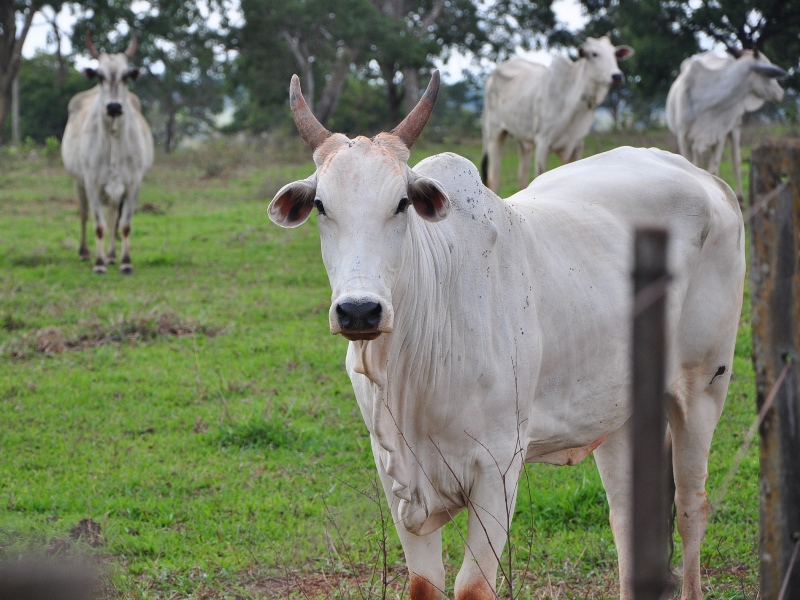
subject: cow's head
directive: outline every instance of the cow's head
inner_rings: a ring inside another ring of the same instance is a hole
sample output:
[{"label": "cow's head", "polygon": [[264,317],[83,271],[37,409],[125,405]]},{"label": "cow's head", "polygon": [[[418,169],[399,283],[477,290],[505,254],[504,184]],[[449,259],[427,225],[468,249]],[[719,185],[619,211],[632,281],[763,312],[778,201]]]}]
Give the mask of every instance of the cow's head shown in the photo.
[{"label": "cow's head", "polygon": [[283,227],[295,227],[305,222],[313,208],[317,209],[323,261],[332,287],[332,303],[329,314],[330,330],[352,340],[370,340],[392,331],[394,315],[392,303],[392,290],[402,263],[402,252],[410,219],[418,217],[433,223],[448,216],[451,201],[438,181],[415,174],[408,166],[409,150],[427,123],[434,106],[439,86],[439,72],[435,71],[424,95],[403,122],[388,133],[382,133],[371,139],[360,137],[349,139],[341,134],[332,134],[317,121],[303,98],[297,76],[293,76],[290,88],[290,103],[294,119],[302,137],[313,150],[316,172],[309,178],[286,185],[277,192],[268,209],[271,220]]},{"label": "cow's head", "polygon": [[784,90],[776,80],[787,75],[786,71],[772,64],[770,60],[763,53],[757,49],[750,51],[743,51],[737,60],[751,62],[751,75],[750,79],[751,89],[751,93],[759,99],[770,102],[782,102],[784,95]]},{"label": "cow's head", "polygon": [[139,69],[129,67],[129,61],[133,56],[138,46],[138,42],[134,33],[124,53],[107,54],[98,52],[91,39],[91,30],[87,30],[85,40],[86,46],[93,58],[97,59],[99,64],[97,69],[88,68],[83,71],[88,79],[98,78],[100,93],[100,99],[106,110],[106,116],[112,120],[123,115],[123,108],[126,104],[128,89],[128,81],[137,79],[139,75]]},{"label": "cow's head", "polygon": [[599,38],[587,38],[578,49],[580,59],[584,60],[592,80],[602,85],[621,85],[624,81],[624,76],[618,66],[617,61],[627,59],[635,53],[632,47],[623,45],[615,47],[607,36]]}]

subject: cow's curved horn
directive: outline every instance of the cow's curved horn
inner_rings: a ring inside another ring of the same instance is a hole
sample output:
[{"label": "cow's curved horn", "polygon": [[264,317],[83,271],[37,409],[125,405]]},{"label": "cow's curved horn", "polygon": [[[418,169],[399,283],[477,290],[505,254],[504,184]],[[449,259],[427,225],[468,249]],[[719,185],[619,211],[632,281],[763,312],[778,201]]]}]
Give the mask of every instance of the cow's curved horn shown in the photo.
[{"label": "cow's curved horn", "polygon": [[133,59],[132,58],[136,51],[138,47],[138,40],[136,34],[132,32],[131,39],[127,48],[123,54],[129,59]]},{"label": "cow's curved horn", "polygon": [[303,97],[298,76],[296,74],[292,76],[290,87],[290,106],[295,124],[301,136],[310,148],[314,150],[322,144],[328,137],[332,135],[317,119],[313,114]]},{"label": "cow's curved horn", "polygon": [[93,58],[98,59],[100,56],[100,52],[96,48],[91,38],[92,34],[92,29],[87,29],[85,37],[85,44],[90,53]]},{"label": "cow's curved horn", "polygon": [[436,102],[440,84],[440,78],[439,71],[435,70],[432,75],[426,90],[422,97],[414,108],[403,121],[389,132],[398,136],[407,148],[411,148],[428,122]]},{"label": "cow's curved horn", "polygon": [[783,69],[774,65],[757,65],[753,67],[756,72],[761,75],[770,78],[783,78],[787,76],[787,72]]}]

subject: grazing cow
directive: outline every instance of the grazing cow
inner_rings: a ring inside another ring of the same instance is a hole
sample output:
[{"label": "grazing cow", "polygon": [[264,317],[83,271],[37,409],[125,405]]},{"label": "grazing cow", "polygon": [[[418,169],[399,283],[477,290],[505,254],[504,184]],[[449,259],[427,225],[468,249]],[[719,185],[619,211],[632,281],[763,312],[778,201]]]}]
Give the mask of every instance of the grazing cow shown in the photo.
[{"label": "grazing cow", "polygon": [[519,151],[518,182],[519,190],[528,186],[531,155],[535,146],[534,177],[546,171],[548,154],[554,151],[565,163],[581,159],[585,137],[590,130],[596,109],[604,100],[611,86],[623,84],[624,76],[617,64],[617,60],[623,60],[633,55],[634,50],[628,46],[613,46],[608,37],[604,36],[598,39],[588,37],[579,49],[579,58],[575,63],[562,55],[554,57],[549,67],[517,57],[500,64],[488,77],[485,87],[482,136],[483,140],[482,175],[484,182],[495,192],[499,190],[503,145],[508,134],[517,140]]},{"label": "grazing cow", "polygon": [[[86,68],[85,73],[88,78],[97,78],[99,82],[94,88],[76,95],[70,100],[68,122],[63,136],[61,152],[65,167],[73,175],[80,208],[81,227],[80,256],[84,261],[90,259],[86,239],[86,224],[90,210],[95,225],[96,247],[95,273],[105,274],[107,265],[116,262],[115,235],[118,229],[122,234],[122,257],[119,270],[126,275],[133,272],[130,256],[131,223],[144,175],[152,165],[154,150],[152,133],[141,112],[139,98],[128,90],[128,81],[138,77],[139,70],[128,65],[138,46],[134,35],[124,53],[110,54],[98,52],[91,39],[91,31],[87,31],[85,41],[92,56],[99,61],[98,69]],[[104,240],[109,238],[109,251],[105,253]],[[107,218],[102,209],[107,206]]]},{"label": "grazing cow", "polygon": [[766,102],[781,102],[785,93],[775,79],[786,76],[784,70],[772,64],[762,52],[746,50],[740,53],[737,59],[730,55],[721,56],[712,51],[697,55],[683,61],[679,74],[669,90],[666,107],[668,128],[677,136],[680,153],[698,166],[704,152],[711,149],[708,167],[710,173],[718,175],[725,142],[730,139],[731,155],[736,181],[736,193],[739,200],[743,200],[740,139],[743,113],[757,110]]},{"label": "grazing cow", "polygon": [[708,452],[729,384],[745,275],[743,218],[731,188],[679,156],[655,149],[618,149],[554,170],[504,202],[482,184],[473,164],[454,154],[437,155],[409,168],[409,151],[432,112],[440,80],[436,71],[422,100],[398,127],[371,139],[329,133],[314,117],[302,97],[298,77],[292,77],[290,101],[296,125],[313,152],[315,174],[280,188],[267,210],[272,221],[286,228],[302,225],[316,206],[322,257],[331,284],[330,331],[350,340],[345,364],[370,436],[376,464],[408,563],[413,600],[444,598],[445,581],[440,528],[462,509],[468,510],[467,552],[454,586],[456,600],[494,599],[498,563],[514,512],[518,479],[525,461],[573,465],[593,451],[607,494],[618,551],[623,599],[631,596],[630,507],[631,456],[629,374],[632,301],[632,239],[635,224],[670,226],[672,233],[669,259],[667,409],[684,564],[683,600],[701,599],[699,550],[707,519],[706,481]]}]

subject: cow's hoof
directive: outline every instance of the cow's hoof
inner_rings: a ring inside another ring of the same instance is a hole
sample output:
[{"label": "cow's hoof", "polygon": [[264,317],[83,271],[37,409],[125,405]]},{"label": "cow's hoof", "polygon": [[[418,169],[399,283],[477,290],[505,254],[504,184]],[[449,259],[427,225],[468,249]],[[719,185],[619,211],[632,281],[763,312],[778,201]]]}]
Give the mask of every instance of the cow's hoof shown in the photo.
[{"label": "cow's hoof", "polygon": [[120,272],[124,275],[129,275],[131,274],[135,271],[130,263],[123,263],[120,267]]},{"label": "cow's hoof", "polygon": [[107,255],[106,264],[112,264],[110,265],[116,264],[116,259],[115,255],[112,254],[108,256]]},{"label": "cow's hoof", "polygon": [[93,269],[93,273],[96,274],[105,275],[107,271],[106,266],[102,265],[96,265]]},{"label": "cow's hoof", "polygon": [[79,256],[81,261],[88,261],[90,258],[90,253],[88,249],[89,248],[82,248],[80,249],[79,250]]}]

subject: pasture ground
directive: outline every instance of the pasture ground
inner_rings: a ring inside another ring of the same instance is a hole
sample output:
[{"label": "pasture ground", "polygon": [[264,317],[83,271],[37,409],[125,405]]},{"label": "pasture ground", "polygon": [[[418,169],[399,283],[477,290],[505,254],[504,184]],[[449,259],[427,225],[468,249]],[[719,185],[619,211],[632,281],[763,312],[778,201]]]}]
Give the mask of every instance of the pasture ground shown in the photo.
[{"label": "pasture ground", "polygon": [[[79,262],[77,205],[71,181],[59,163],[36,157],[0,156],[0,494],[0,560],[30,554],[62,557],[90,555],[104,568],[104,598],[155,598],[398,597],[406,585],[402,554],[376,485],[368,438],[343,367],[346,341],[329,335],[326,317],[331,294],[321,261],[315,219],[299,229],[283,230],[268,222],[266,206],[279,186],[312,173],[309,153],[294,139],[247,145],[217,140],[204,148],[160,156],[143,189],[131,236],[135,275],[125,278],[113,267],[105,277],[92,275],[90,264]],[[616,595],[615,555],[603,489],[591,457],[576,467],[528,466],[512,529],[516,592],[523,598],[610,598]],[[702,561],[709,598],[756,598],[758,583],[758,461],[756,446],[750,449],[712,519],[703,547]],[[746,297],[728,402],[711,451],[709,489],[712,501],[755,414],[748,301]],[[674,149],[667,133],[590,136],[586,155],[624,144]],[[464,554],[457,528],[449,525],[444,539],[450,586]],[[445,148],[420,143],[410,163],[447,149],[480,162],[480,143]],[[515,147],[507,144],[503,196],[514,192]],[[725,162],[723,176],[731,183],[730,164]]]}]

